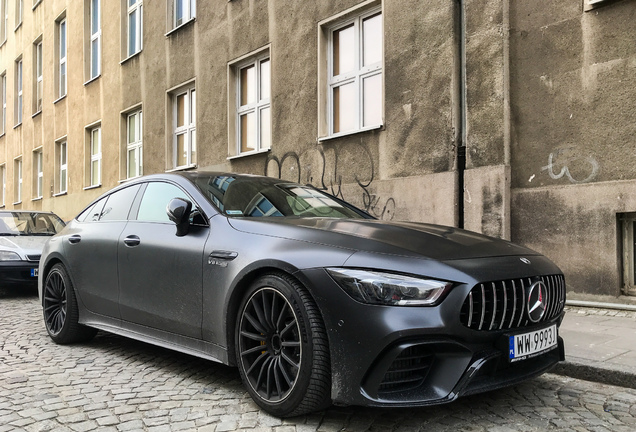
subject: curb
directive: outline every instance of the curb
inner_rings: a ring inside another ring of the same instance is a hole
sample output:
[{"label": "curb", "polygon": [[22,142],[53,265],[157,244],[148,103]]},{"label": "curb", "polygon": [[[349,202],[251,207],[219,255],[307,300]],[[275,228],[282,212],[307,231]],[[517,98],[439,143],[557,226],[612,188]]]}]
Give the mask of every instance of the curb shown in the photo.
[{"label": "curb", "polygon": [[622,365],[601,364],[584,359],[574,357],[570,357],[566,361],[558,363],[550,372],[556,374],[578,379],[621,387],[636,389],[636,368]]}]

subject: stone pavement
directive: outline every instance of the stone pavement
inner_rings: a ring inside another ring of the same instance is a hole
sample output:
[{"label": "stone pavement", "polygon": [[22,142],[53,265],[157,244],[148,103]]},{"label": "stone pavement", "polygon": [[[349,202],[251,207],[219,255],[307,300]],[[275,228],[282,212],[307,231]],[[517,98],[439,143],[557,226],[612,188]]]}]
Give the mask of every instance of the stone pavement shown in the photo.
[{"label": "stone pavement", "polygon": [[559,331],[565,342],[566,361],[559,364],[552,372],[571,377],[636,389],[636,311],[599,308],[577,307],[566,306],[566,315]]},{"label": "stone pavement", "polygon": [[[633,432],[636,428],[636,389],[592,382],[549,373],[518,385],[496,391],[462,398],[452,403],[433,407],[398,409],[382,409],[359,407],[332,407],[322,412],[283,420],[265,414],[252,402],[240,381],[237,369],[101,332],[90,343],[67,346],[55,345],[47,335],[42,322],[41,308],[36,297],[2,292],[0,287],[0,432],[28,431],[69,432],[122,432],[133,431],[166,432],[180,431],[223,432],[238,430],[260,432],[411,432],[428,431],[455,432],[536,432],[550,430],[573,432]],[[569,352],[574,351],[576,324],[571,318],[589,319],[594,333],[604,333],[598,323],[624,323],[629,332],[635,317],[602,315],[602,310],[569,310],[563,333]]]}]

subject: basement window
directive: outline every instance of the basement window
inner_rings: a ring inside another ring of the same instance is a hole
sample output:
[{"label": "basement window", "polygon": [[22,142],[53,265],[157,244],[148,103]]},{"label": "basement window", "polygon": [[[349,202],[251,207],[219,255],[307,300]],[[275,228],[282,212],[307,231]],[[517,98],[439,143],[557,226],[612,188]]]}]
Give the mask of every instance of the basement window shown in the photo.
[{"label": "basement window", "polygon": [[636,239],[635,235],[636,231],[636,213],[624,213],[618,215],[620,231],[622,238],[622,264],[623,286],[623,294],[628,295],[636,295]]}]

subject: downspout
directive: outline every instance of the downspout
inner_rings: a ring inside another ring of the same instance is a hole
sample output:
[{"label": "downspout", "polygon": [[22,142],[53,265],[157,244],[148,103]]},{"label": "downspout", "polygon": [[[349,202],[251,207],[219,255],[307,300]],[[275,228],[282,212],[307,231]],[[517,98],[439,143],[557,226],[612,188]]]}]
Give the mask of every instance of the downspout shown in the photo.
[{"label": "downspout", "polygon": [[465,224],[464,215],[465,208],[464,201],[464,188],[466,164],[467,122],[467,94],[466,61],[466,28],[465,5],[464,0],[457,0],[456,15],[456,30],[458,35],[457,46],[457,56],[459,65],[458,72],[458,120],[459,132],[456,139],[456,153],[458,180],[457,187],[458,218],[457,223],[458,227],[463,229]]}]

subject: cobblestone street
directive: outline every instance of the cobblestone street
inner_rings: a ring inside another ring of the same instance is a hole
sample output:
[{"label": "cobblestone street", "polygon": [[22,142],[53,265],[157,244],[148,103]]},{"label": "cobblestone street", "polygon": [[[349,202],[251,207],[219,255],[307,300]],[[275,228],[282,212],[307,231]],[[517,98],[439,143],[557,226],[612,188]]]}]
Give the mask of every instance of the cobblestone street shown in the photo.
[{"label": "cobblestone street", "polygon": [[252,402],[242,385],[236,369],[100,332],[94,340],[85,345],[59,346],[52,343],[44,328],[37,296],[0,291],[0,432],[17,430],[36,431],[173,431],[182,430],[221,431],[244,430],[288,432],[297,431],[530,431],[553,430],[588,431],[632,431],[636,429],[636,390],[597,384],[549,374],[509,389],[461,399],[451,404],[427,408],[385,410],[355,407],[334,407],[324,412],[304,417],[282,420],[264,414]]}]

